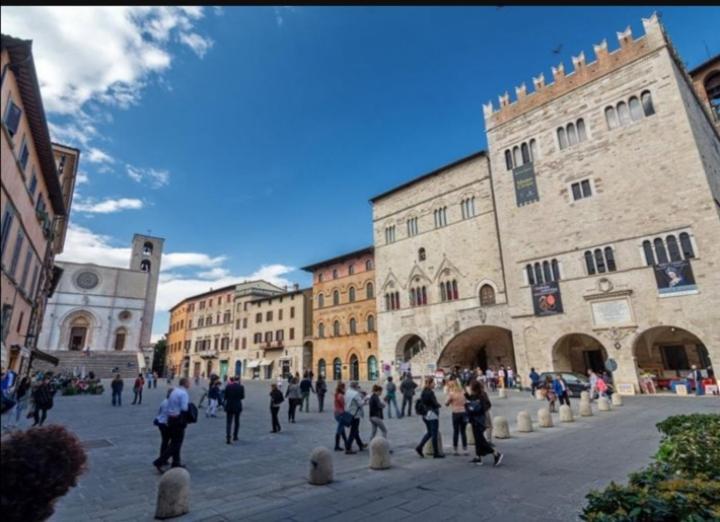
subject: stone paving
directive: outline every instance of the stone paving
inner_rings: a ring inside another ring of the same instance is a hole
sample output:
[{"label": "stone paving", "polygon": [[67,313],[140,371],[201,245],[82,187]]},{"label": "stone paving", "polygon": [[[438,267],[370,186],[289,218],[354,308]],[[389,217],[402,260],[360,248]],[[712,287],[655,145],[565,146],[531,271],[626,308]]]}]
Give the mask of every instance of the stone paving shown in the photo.
[{"label": "stone paving", "polygon": [[[399,520],[421,517],[426,520],[575,520],[588,490],[605,486],[610,480],[623,481],[628,473],[645,465],[657,447],[659,436],[654,424],[671,414],[720,411],[720,399],[712,397],[625,397],[625,405],[607,413],[595,411],[594,417],[577,416],[578,400],[572,401],[577,421],[562,424],[554,413],[555,427],[524,434],[514,432],[516,413],[526,408],[536,422],[538,408],[545,404],[531,398],[528,392],[512,392],[509,399],[493,398],[493,414],[509,418],[512,438],[495,442],[506,458],[500,467],[470,465],[470,457],[451,455],[452,432],[449,411],[441,411],[441,428],[447,459],[420,459],[413,450],[425,429],[417,417],[387,420],[394,467],[383,471],[368,470],[368,452],[351,455],[334,453],[335,482],[327,486],[312,486],[307,483],[308,457],[312,449],[320,444],[332,449],[335,423],[330,409],[318,414],[314,395],[310,413],[297,412],[297,424],[287,424],[286,401],[281,412],[282,433],[269,434],[268,383],[248,382],[239,442],[229,447],[224,440],[224,414],[207,420],[203,414],[197,424],[188,427],[182,457],[191,475],[191,512],[178,521],[271,520],[313,521],[318,520]],[[164,381],[154,390],[145,390],[142,406],[131,406],[130,382],[126,382],[122,408],[112,408],[108,392],[101,396],[58,397],[47,421],[66,424],[84,441],[108,440],[112,445],[89,449],[89,470],[67,496],[60,500],[51,521],[152,521],[159,474],[151,464],[159,448],[159,435],[151,420],[167,389]],[[360,433],[367,443],[370,427],[365,419]],[[191,395],[197,403],[202,390],[193,387]]]}]

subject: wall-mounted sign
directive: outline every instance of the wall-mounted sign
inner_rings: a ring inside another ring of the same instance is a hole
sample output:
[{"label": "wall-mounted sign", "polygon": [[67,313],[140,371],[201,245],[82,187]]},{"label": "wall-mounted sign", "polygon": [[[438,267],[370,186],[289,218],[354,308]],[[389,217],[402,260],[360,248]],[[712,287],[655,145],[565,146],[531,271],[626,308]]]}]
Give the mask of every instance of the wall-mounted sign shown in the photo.
[{"label": "wall-mounted sign", "polygon": [[560,290],[558,282],[552,281],[551,282],[533,285],[531,287],[534,312],[536,316],[548,316],[563,313],[563,309]]},{"label": "wall-mounted sign", "polygon": [[659,293],[661,295],[674,294],[693,293],[697,292],[697,287],[689,260],[682,260],[654,265],[654,269]]},{"label": "wall-mounted sign", "polygon": [[595,326],[605,326],[619,324],[628,324],[632,322],[632,316],[629,303],[627,299],[616,299],[618,300],[598,301],[591,302],[591,308]]},{"label": "wall-mounted sign", "polygon": [[517,205],[522,206],[539,200],[539,196],[534,172],[533,163],[530,162],[513,169],[513,176],[515,188]]}]

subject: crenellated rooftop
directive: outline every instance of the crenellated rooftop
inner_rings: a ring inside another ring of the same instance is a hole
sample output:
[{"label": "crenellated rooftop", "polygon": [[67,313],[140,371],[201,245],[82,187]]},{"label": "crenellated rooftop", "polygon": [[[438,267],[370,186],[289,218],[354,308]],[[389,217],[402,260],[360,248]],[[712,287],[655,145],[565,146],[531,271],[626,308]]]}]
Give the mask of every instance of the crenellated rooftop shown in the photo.
[{"label": "crenellated rooftop", "polygon": [[573,71],[566,74],[563,62],[551,68],[554,83],[546,84],[544,73],[532,78],[534,88],[533,92],[528,92],[525,82],[515,88],[515,100],[511,102],[510,95],[507,91],[499,97],[499,108],[494,108],[492,101],[482,105],[487,131],[518,116],[624,66],[632,61],[649,54],[664,46],[669,42],[655,12],[649,19],[642,18],[642,22],[645,33],[642,37],[633,38],[630,26],[617,34],[620,48],[609,53],[607,39],[593,46],[596,60],[587,64],[584,51],[572,57]]}]

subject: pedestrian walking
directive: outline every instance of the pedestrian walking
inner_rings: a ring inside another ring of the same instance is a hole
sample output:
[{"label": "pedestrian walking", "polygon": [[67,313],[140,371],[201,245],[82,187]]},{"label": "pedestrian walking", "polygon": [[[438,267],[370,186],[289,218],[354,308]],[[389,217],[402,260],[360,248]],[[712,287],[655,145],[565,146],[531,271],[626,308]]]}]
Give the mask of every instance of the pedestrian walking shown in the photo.
[{"label": "pedestrian walking", "polygon": [[503,458],[503,454],[497,451],[485,438],[484,433],[486,424],[485,417],[489,415],[484,406],[489,399],[481,383],[477,381],[473,381],[470,386],[470,393],[466,394],[466,411],[468,415],[468,419],[472,427],[475,443],[476,457],[471,462],[478,465],[482,465],[482,460],[485,455],[493,454],[494,459],[494,466],[498,466],[501,462]]},{"label": "pedestrian walking", "polygon": [[693,364],[691,367],[691,371],[689,375],[689,380],[693,381],[693,387],[695,391],[695,395],[698,396],[702,395],[703,391],[702,379],[702,375],[701,370],[698,369],[696,365]]},{"label": "pedestrian walking", "polygon": [[546,393],[546,398],[549,404],[549,409],[551,413],[557,411],[557,406],[556,404],[557,400],[557,396],[554,390],[554,382],[551,376],[547,374],[544,386]]},{"label": "pedestrian walking", "polygon": [[296,378],[292,378],[290,383],[285,394],[285,397],[288,398],[288,421],[295,424],[295,415],[296,409],[298,405],[301,401],[301,394],[299,386]]},{"label": "pedestrian walking", "polygon": [[173,388],[169,388],[166,394],[166,398],[161,403],[159,407],[158,413],[154,419],[153,424],[158,427],[161,437],[161,443],[159,457],[160,458],[167,449],[170,442],[170,432],[168,426],[168,412],[169,398]]},{"label": "pedestrian walking", "polygon": [[463,454],[468,455],[466,428],[467,424],[467,414],[465,408],[466,399],[464,393],[456,380],[452,380],[448,386],[448,398],[445,405],[451,407],[453,432],[453,452],[455,456],[459,455],[458,448],[459,439],[462,442]]},{"label": "pedestrian walking", "polygon": [[220,384],[219,380],[211,381],[208,393],[208,405],[206,411],[206,417],[217,417],[217,409],[220,398]]},{"label": "pedestrian walking", "polygon": [[347,418],[352,416],[348,413],[346,416],[345,405],[345,383],[341,382],[337,382],[334,398],[334,417],[337,423],[336,430],[334,451],[343,451],[339,444],[341,437],[344,443],[346,454],[355,453],[350,449],[345,431],[345,428],[351,424],[351,421]]},{"label": "pedestrian walking", "polygon": [[148,389],[151,389],[152,387],[152,382],[153,376],[152,372],[148,370],[146,373],[146,379],[148,387]]},{"label": "pedestrian walking", "polygon": [[15,403],[14,410],[10,415],[14,417],[14,426],[20,425],[23,411],[25,410],[29,402],[31,390],[31,380],[27,377],[23,377],[16,386],[13,395]]},{"label": "pedestrian walking", "polygon": [[553,389],[561,405],[566,404],[570,406],[569,396],[568,391],[568,387],[566,382],[560,374],[557,374],[554,382],[553,383]]},{"label": "pedestrian walking", "polygon": [[153,379],[153,389],[156,389],[157,387],[157,383],[159,376],[157,372],[158,371],[153,371],[153,375],[152,373]]},{"label": "pedestrian walking", "polygon": [[596,384],[595,382],[597,392],[599,397],[608,397],[608,386],[605,382],[605,381],[602,377],[596,376]]},{"label": "pedestrian walking", "polygon": [[[387,435],[388,433],[385,425],[383,421],[383,410],[385,406],[379,395],[382,393],[382,386],[375,384],[372,389],[372,394],[369,400],[369,419],[372,426],[372,430],[370,439],[372,440],[375,436],[379,428],[382,433],[382,436],[387,439]],[[392,379],[392,377],[388,377],[388,379]]]},{"label": "pedestrian walking", "polygon": [[387,382],[385,388],[386,394],[385,401],[388,405],[388,418],[391,419],[392,417],[392,409],[394,405],[397,418],[401,418],[403,416],[399,410],[397,404],[396,396],[397,388],[396,384],[393,381],[393,377],[388,375]]},{"label": "pedestrian walking", "polygon": [[160,473],[164,473],[163,466],[167,465],[172,457],[172,467],[184,467],[181,463],[181,449],[184,438],[187,421],[185,416],[189,410],[190,404],[188,391],[190,386],[189,378],[184,377],[180,379],[178,387],[172,390],[168,398],[167,415],[168,434],[170,439],[168,444],[164,452],[153,463]]},{"label": "pedestrian walking", "polygon": [[497,375],[498,387],[501,388],[506,388],[506,374],[505,367],[501,364],[499,371],[498,369]]},{"label": "pedestrian walking", "polygon": [[281,426],[278,419],[278,416],[281,403],[284,401],[283,395],[279,388],[278,384],[271,384],[270,401],[270,407],[272,422],[272,429],[271,433],[276,433],[281,431]]},{"label": "pedestrian walking", "polygon": [[321,374],[316,381],[315,390],[318,400],[318,404],[319,412],[323,412],[325,395],[327,391],[327,385],[325,380]]},{"label": "pedestrian walking", "polygon": [[598,376],[592,369],[588,370],[589,384],[590,384],[589,395],[590,401],[594,400],[598,391]]},{"label": "pedestrian walking", "polygon": [[142,403],[142,396],[144,384],[144,379],[141,372],[136,379],[134,383],[133,391],[134,393],[134,398],[132,404],[133,405]]},{"label": "pedestrian walking", "polygon": [[441,406],[438,402],[433,390],[435,386],[433,377],[426,377],[424,386],[420,397],[416,403],[416,413],[421,416],[426,428],[426,432],[418,445],[415,449],[421,458],[424,458],[423,447],[431,439],[433,450],[433,458],[445,458],[439,452],[438,436],[439,422],[439,410]]},{"label": "pedestrian walking", "polygon": [[536,390],[540,387],[540,377],[538,373],[536,371],[534,367],[532,367],[530,372],[529,377],[531,384],[531,394],[534,398]]},{"label": "pedestrian walking", "polygon": [[49,375],[45,374],[42,381],[35,389],[32,393],[32,397],[34,405],[34,410],[33,414],[34,420],[33,426],[42,426],[47,416],[47,411],[53,408],[54,400],[54,395],[55,391],[50,382]]},{"label": "pedestrian walking", "polygon": [[348,443],[347,448],[351,451],[353,442],[356,442],[360,451],[367,449],[367,445],[360,439],[360,424],[361,420],[364,416],[363,408],[366,401],[364,394],[361,390],[357,381],[352,381],[345,395],[345,411],[351,413],[352,417],[348,439]]},{"label": "pedestrian walking", "polygon": [[400,388],[403,398],[401,416],[405,416],[406,407],[407,405],[407,416],[412,417],[413,398],[415,393],[415,390],[418,386],[413,379],[411,374],[408,371],[401,383]]},{"label": "pedestrian walking", "polygon": [[225,389],[224,394],[226,418],[226,443],[231,445],[231,431],[232,429],[233,441],[238,441],[239,424],[240,416],[243,409],[242,402],[245,396],[244,386],[241,384],[238,376],[233,376]]},{"label": "pedestrian walking", "polygon": [[124,382],[118,372],[115,376],[111,383],[112,397],[112,406],[121,406],[122,398],[122,391],[124,386]]},{"label": "pedestrian walking", "polygon": [[312,385],[312,381],[307,371],[304,376],[299,386],[301,395],[300,410],[301,411],[309,412],[309,401],[310,393],[315,391]]},{"label": "pedestrian walking", "polygon": [[515,377],[513,369],[509,366],[506,371],[507,387],[511,389],[515,387]]}]

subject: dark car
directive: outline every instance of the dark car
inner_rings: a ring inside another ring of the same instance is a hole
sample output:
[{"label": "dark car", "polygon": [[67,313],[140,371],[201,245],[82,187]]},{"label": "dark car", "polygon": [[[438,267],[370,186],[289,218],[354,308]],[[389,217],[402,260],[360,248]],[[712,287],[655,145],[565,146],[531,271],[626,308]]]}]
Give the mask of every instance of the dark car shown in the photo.
[{"label": "dark car", "polygon": [[558,374],[561,375],[567,384],[569,389],[569,395],[572,397],[580,397],[580,393],[583,391],[589,391],[590,389],[589,378],[582,374],[571,372],[545,372],[540,374],[540,383],[544,386],[547,375],[549,376],[554,380]]}]

